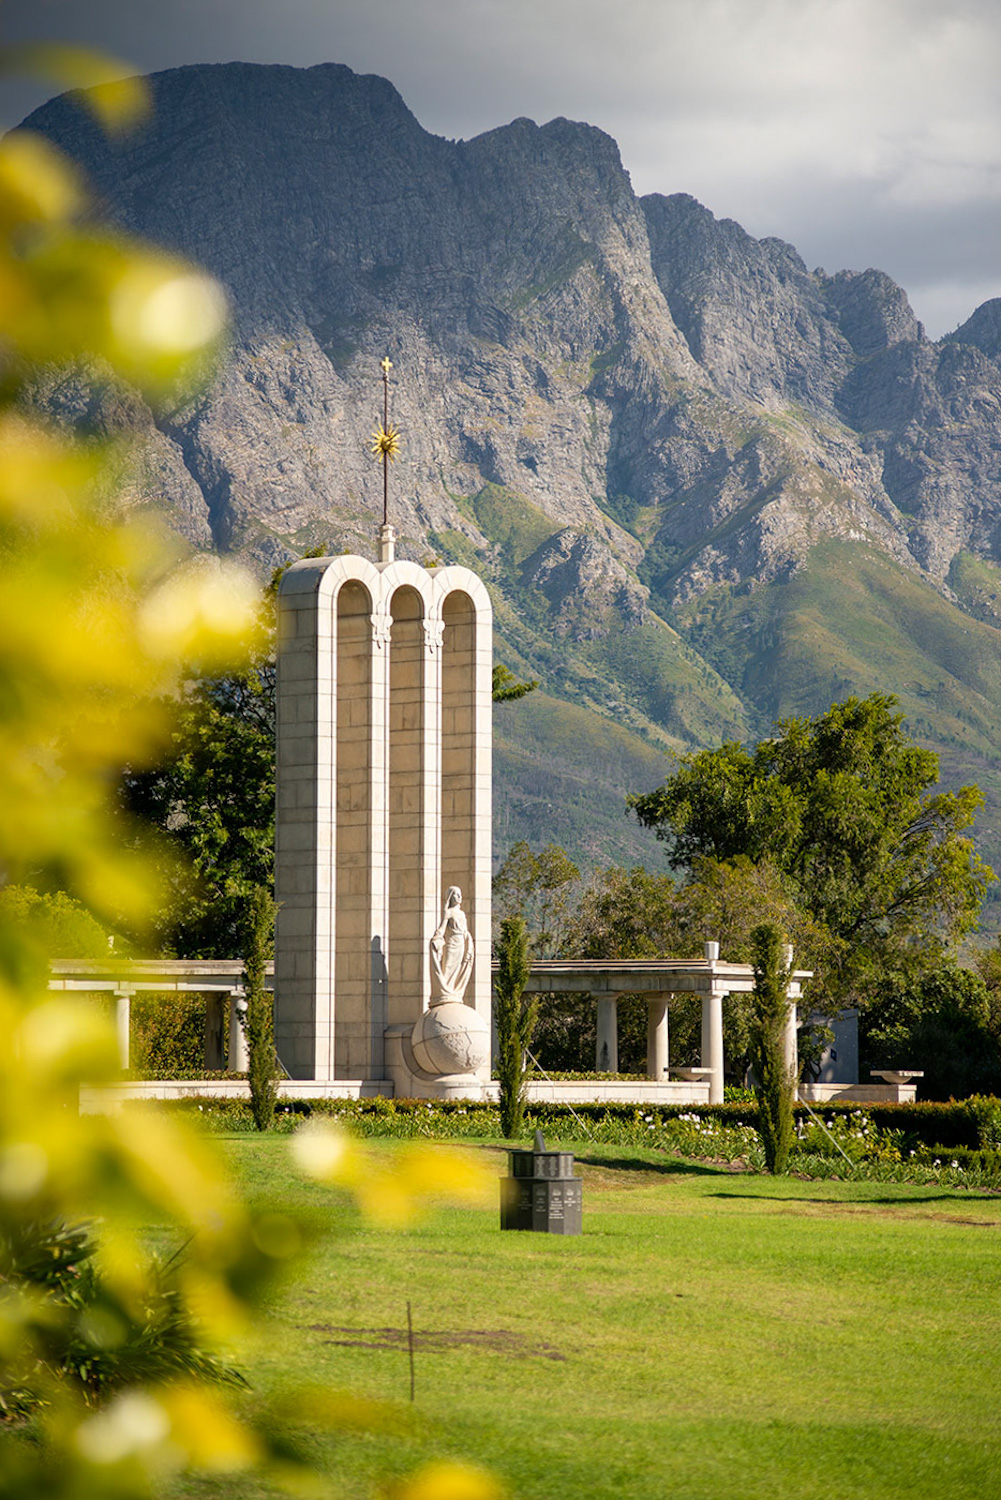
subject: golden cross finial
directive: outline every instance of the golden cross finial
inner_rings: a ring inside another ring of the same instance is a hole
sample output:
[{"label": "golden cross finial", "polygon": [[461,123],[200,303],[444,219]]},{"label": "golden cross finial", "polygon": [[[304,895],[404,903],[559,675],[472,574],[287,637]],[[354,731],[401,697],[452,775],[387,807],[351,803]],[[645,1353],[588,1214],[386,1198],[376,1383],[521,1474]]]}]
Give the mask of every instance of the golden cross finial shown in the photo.
[{"label": "golden cross finial", "polygon": [[381,362],[381,367],[384,372],[384,375],[388,377],[389,372],[394,367],[387,354]]}]

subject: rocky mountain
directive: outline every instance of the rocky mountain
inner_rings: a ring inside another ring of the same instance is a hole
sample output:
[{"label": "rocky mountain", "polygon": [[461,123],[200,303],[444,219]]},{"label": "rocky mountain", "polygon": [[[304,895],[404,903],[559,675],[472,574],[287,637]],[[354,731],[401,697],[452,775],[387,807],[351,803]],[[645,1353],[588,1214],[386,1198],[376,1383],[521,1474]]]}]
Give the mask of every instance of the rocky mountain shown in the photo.
[{"label": "rocky mountain", "polygon": [[754,238],[682,193],[636,199],[612,139],[584,123],[517,121],[469,141],[446,141],[423,130],[389,82],[328,64],[304,70],[238,64],[182,68],[153,77],[155,114],[138,135],[109,142],[66,95],[28,119],[84,165],[103,215],[206,264],[230,290],[234,314],[231,356],[212,389],[188,406],[153,414],[134,398],[54,379],[45,397],[52,412],[100,427],[137,419],[146,439],[134,486],[135,502],[156,505],[192,547],[243,554],[262,572],[310,547],[372,551],[382,489],[366,440],[380,412],[379,360],[387,351],[395,366],[394,415],[406,438],[394,475],[394,516],[405,555],[463,560],[485,574],[495,601],[502,658],[546,687],[498,715],[498,839],[556,837],[595,862],[649,857],[650,842],[621,815],[622,793],[660,780],[663,751],[764,732],[775,714],[817,711],[846,692],[896,691],[919,734],[942,754],[947,779],[975,776],[991,798],[982,841],[1001,864],[1001,781],[996,728],[1001,700],[1001,301],[986,304],[946,340],[929,341],[901,289],[880,271],[810,271],[790,244]]}]

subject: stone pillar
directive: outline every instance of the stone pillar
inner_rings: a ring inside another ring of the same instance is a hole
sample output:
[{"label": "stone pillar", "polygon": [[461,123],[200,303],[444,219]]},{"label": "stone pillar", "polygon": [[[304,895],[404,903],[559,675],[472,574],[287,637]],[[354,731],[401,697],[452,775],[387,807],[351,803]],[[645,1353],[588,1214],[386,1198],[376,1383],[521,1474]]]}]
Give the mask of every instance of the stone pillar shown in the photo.
[{"label": "stone pillar", "polygon": [[327,1077],[358,1078],[370,1076],[372,1046],[370,1003],[372,983],[371,947],[373,936],[383,933],[374,897],[381,884],[381,858],[384,848],[378,764],[384,738],[384,716],[379,712],[384,700],[385,647],[376,644],[378,620],[369,591],[357,580],[343,582],[336,597],[336,688],[334,710],[335,821],[330,831],[334,909],[333,931],[333,1008],[332,1055],[327,1060]]},{"label": "stone pillar", "polygon": [[667,998],[664,994],[648,999],[647,1054],[647,1075],[649,1079],[659,1082],[667,1082],[668,1073],[669,1035],[668,1007]]},{"label": "stone pillar", "polygon": [[617,996],[599,996],[597,999],[596,1072],[618,1073],[617,1020]]},{"label": "stone pillar", "polygon": [[[787,1072],[793,1077],[794,1086],[798,1086],[798,1076],[797,1005],[793,996],[798,993],[798,985],[790,983],[787,990],[789,1008],[783,1038],[784,1065]],[[786,945],[783,954],[785,967],[791,977],[794,952],[792,945]]]},{"label": "stone pillar", "polygon": [[794,1080],[798,1085],[798,1050],[797,1033],[798,1019],[796,1002],[791,1000],[783,1036],[783,1044],[784,1064],[786,1071],[792,1075]]},{"label": "stone pillar", "polygon": [[709,1103],[723,1103],[724,1068],[722,1013],[722,992],[714,988],[703,997],[702,1014],[702,1047],[701,1066],[712,1070],[709,1080]]},{"label": "stone pillar", "polygon": [[134,988],[122,986],[114,991],[114,1019],[120,1066],[126,1071],[130,1064],[130,1003]]},{"label": "stone pillar", "polygon": [[389,888],[387,959],[387,1022],[391,1026],[417,1021],[430,996],[427,948],[435,927],[440,896],[437,829],[440,702],[434,688],[438,670],[433,636],[428,627],[425,598],[412,584],[401,582],[390,595],[391,625],[388,752]]},{"label": "stone pillar", "polygon": [[473,974],[464,999],[488,1023],[492,1012],[489,965],[479,959],[490,951],[491,817],[492,653],[490,619],[467,592],[468,579],[449,568],[434,572],[435,593],[440,602],[442,624],[441,677],[441,882],[443,891],[454,884],[460,887],[476,955]]},{"label": "stone pillar", "polygon": [[717,941],[706,941],[704,945],[704,954],[709,973],[709,991],[703,996],[702,1015],[702,1039],[701,1066],[712,1070],[709,1080],[709,1103],[723,1103],[724,1089],[724,1067],[722,1009],[723,990],[716,976],[716,966],[719,960],[720,946]]},{"label": "stone pillar", "polygon": [[334,903],[336,899],[332,841],[335,812],[336,587],[340,581],[327,559],[307,559],[291,566],[282,579],[278,599],[276,862],[276,989],[280,999],[275,1018],[276,1051],[292,1078],[327,1080],[332,1076],[334,1009]]},{"label": "stone pillar", "polygon": [[218,992],[208,992],[205,997],[205,1014],[203,1036],[203,1061],[207,1071],[221,1071],[225,1065],[224,1033],[228,1026],[228,1017],[224,1014],[226,1007],[223,995]]},{"label": "stone pillar", "polygon": [[243,988],[236,988],[230,992],[227,1061],[227,1070],[231,1073],[246,1073],[249,1069],[249,1051],[245,1026],[247,1003]]}]

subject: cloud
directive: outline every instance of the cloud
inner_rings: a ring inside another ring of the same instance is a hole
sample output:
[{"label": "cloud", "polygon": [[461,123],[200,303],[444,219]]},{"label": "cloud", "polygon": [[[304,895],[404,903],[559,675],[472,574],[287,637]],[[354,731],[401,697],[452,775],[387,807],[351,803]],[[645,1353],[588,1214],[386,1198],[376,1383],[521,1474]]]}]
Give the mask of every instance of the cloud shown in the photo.
[{"label": "cloud", "polygon": [[3,10],[7,37],[43,34],[98,44],[130,56],[144,69],[237,58],[303,64],[331,60],[391,78],[426,128],[449,137],[470,136],[524,114],[543,121],[561,114],[600,126],[616,138],[637,191],[690,191],[720,216],[736,218],[755,234],[776,234],[797,244],[808,261],[880,265],[908,287],[918,313],[935,333],[966,316],[986,286],[1001,294],[1001,264],[996,251],[1001,182],[1001,6],[990,0],[829,0],[621,0],[613,7],[604,0],[282,0],[169,0],[150,7],[131,0],[17,0]]}]

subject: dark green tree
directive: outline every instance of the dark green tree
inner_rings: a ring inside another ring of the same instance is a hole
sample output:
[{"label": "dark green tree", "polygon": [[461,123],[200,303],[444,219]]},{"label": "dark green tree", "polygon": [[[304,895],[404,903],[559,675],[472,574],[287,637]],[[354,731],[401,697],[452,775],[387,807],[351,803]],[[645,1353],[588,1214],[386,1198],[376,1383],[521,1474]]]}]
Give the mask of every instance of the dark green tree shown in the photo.
[{"label": "dark green tree", "polygon": [[503,702],[514,701],[522,698],[539,687],[539,680],[519,681],[508,667],[496,662],[492,670],[492,698],[494,702]]},{"label": "dark green tree", "polygon": [[[612,867],[594,874],[565,924],[561,952],[568,957],[588,959],[652,958],[682,954],[677,917],[677,886],[672,877],[635,868]],[[594,1066],[596,1022],[595,1004],[588,996],[557,994],[540,998],[536,1053],[546,1069],[590,1071]],[[617,1018],[619,1071],[626,1073],[645,1073],[647,1037],[647,998],[623,995],[619,1000]]]},{"label": "dark green tree", "polygon": [[[567,956],[586,959],[633,959],[681,956],[686,952],[679,922],[677,883],[668,875],[648,872],[641,867],[611,867],[597,873],[587,885],[565,927],[564,950]],[[700,951],[700,938],[693,951]]]},{"label": "dark green tree", "polygon": [[525,1107],[526,1054],[531,1043],[537,1012],[537,997],[525,998],[523,992],[529,973],[529,942],[524,921],[519,915],[503,919],[496,949],[498,970],[494,983],[498,1054],[497,1067],[500,1090],[501,1133],[508,1139],[516,1138],[521,1132]]},{"label": "dark green tree", "polygon": [[246,904],[255,888],[273,886],[275,767],[273,663],[266,659],[245,674],[190,684],[177,714],[170,752],[155,768],[126,774],[122,797],[129,815],[159,832],[162,869],[167,890],[158,936],[162,950],[185,957],[240,957]]},{"label": "dark green tree", "polygon": [[62,891],[42,892],[30,886],[11,884],[0,889],[0,922],[10,924],[18,929],[21,936],[36,952],[40,961],[55,958],[77,959],[90,958],[106,958],[115,944],[108,941],[112,936],[80,902]]},{"label": "dark green tree", "polygon": [[768,1171],[777,1175],[785,1172],[794,1137],[794,1097],[797,1080],[786,1064],[784,1042],[791,1006],[786,992],[790,972],[785,962],[783,933],[774,923],[761,923],[750,935],[754,982],[751,1007],[750,1056],[755,1077],[759,1114],[759,1127]]},{"label": "dark green tree", "polygon": [[681,757],[674,773],[655,791],[629,799],[639,818],[668,843],[671,867],[691,873],[700,859],[769,861],[786,881],[791,899],[827,934],[828,995],[853,998],[852,991],[869,986],[892,956],[918,939],[936,958],[944,945],[973,929],[992,871],[980,860],[967,833],[984,799],[974,785],[950,794],[932,791],[938,778],[938,757],[908,740],[894,698],[876,693],[863,701],[853,697],[813,719],[787,719],[776,725],[778,733],[751,752],[735,743]]},{"label": "dark green tree", "polygon": [[865,1078],[872,1067],[912,1068],[924,1071],[918,1087],[922,1098],[940,1100],[1001,1092],[1001,1040],[997,1028],[998,1012],[996,998],[980,975],[947,961],[926,972],[914,969],[885,975],[876,999],[859,1015],[860,1071]]},{"label": "dark green tree", "polygon": [[244,977],[246,1005],[245,1025],[249,1058],[248,1071],[252,1112],[256,1128],[262,1132],[273,1124],[278,1088],[278,1066],[274,1043],[273,998],[265,987],[266,965],[273,955],[276,906],[269,889],[257,885],[248,900],[245,919],[244,960]]},{"label": "dark green tree", "polygon": [[[38,1218],[7,1225],[0,1241],[0,1277],[8,1297],[18,1297],[31,1306],[42,1334],[42,1348],[12,1350],[0,1375],[0,1427],[18,1427],[52,1402],[53,1393],[74,1395],[88,1406],[102,1406],[117,1392],[171,1380],[195,1380],[246,1387],[245,1378],[203,1348],[203,1330],[198,1327],[177,1283],[183,1260],[152,1261],[141,1284],[127,1300],[100,1269],[99,1247],[91,1225],[70,1223],[56,1218]],[[114,1338],[97,1336],[102,1329],[114,1329]]]}]

